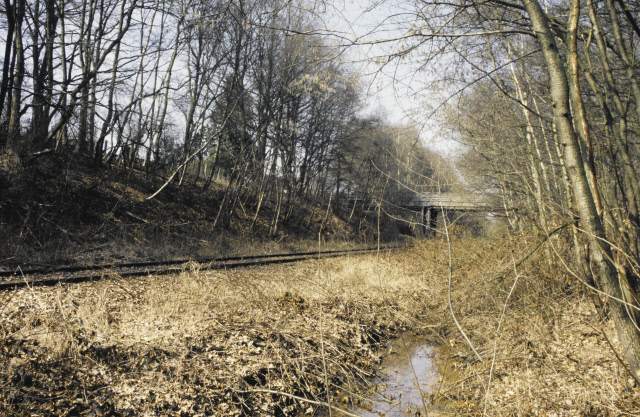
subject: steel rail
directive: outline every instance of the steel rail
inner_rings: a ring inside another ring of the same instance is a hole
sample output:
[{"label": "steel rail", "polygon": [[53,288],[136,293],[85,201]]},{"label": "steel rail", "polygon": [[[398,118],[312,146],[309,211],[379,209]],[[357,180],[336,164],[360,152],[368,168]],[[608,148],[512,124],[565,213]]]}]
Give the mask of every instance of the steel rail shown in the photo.
[{"label": "steel rail", "polygon": [[162,261],[133,262],[127,263],[120,263],[102,264],[54,267],[33,269],[22,269],[18,267],[11,270],[0,271],[0,277],[5,277],[26,275],[58,273],[103,270],[122,268],[128,268],[166,266],[182,264],[194,261],[200,263],[222,262],[268,258],[272,258],[288,256],[299,256],[312,255],[320,253],[342,253],[372,250],[376,248],[365,248],[363,249],[353,249],[326,251],[297,252],[282,254],[273,254],[225,257],[217,258],[185,259],[178,259]]},{"label": "steel rail", "polygon": [[[377,251],[378,247],[358,249],[326,251],[300,252],[281,254],[223,257],[187,260],[154,261],[149,262],[90,265],[83,267],[79,266],[44,269],[16,270],[9,275],[5,270],[0,276],[10,277],[0,282],[0,290],[9,290],[32,285],[36,286],[55,285],[59,283],[78,283],[96,280],[111,276],[126,277],[142,276],[151,274],[158,275],[164,275],[181,272],[189,262],[195,262],[201,265],[199,270],[232,269],[243,267],[299,262],[304,260],[345,256],[349,254],[363,254]],[[403,248],[403,246],[384,246],[379,249],[385,251]],[[83,272],[93,272],[88,274]],[[81,274],[72,275],[80,272]]]}]

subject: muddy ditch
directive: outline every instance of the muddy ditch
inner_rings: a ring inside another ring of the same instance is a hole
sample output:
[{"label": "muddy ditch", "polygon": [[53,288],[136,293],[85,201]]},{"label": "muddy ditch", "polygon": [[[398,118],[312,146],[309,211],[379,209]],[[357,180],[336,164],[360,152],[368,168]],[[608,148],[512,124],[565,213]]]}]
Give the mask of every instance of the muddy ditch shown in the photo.
[{"label": "muddy ditch", "polygon": [[[431,402],[433,392],[437,390],[441,380],[438,368],[438,349],[439,343],[422,335],[415,335],[407,332],[387,342],[382,350],[386,353],[376,371],[377,376],[371,381],[372,387],[364,398],[344,392],[338,398],[346,410],[361,417],[377,417],[381,416],[392,417],[427,415],[436,416],[441,412]],[[338,417],[346,414],[337,412]]]}]

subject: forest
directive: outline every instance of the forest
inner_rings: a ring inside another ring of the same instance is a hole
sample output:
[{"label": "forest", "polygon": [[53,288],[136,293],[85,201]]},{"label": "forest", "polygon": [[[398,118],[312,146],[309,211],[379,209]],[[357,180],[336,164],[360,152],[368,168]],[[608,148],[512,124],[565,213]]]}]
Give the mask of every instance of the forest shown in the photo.
[{"label": "forest", "polygon": [[[636,415],[640,406],[640,4],[634,0],[377,0],[356,6],[334,1],[283,0],[6,0],[0,8],[0,43],[4,46],[0,84],[0,268],[253,252],[270,245],[274,250],[406,241],[414,246],[402,254],[376,259],[379,270],[351,260],[363,274],[330,263],[302,271],[276,271],[273,276],[317,276],[320,291],[305,281],[258,282],[247,293],[227,274],[229,288],[213,284],[197,269],[191,282],[186,270],[167,286],[182,295],[183,287],[205,280],[212,293],[231,294],[220,312],[241,310],[238,304],[250,292],[259,328],[242,347],[271,340],[269,361],[225,376],[236,382],[229,392],[218,375],[209,375],[215,388],[199,396],[152,405],[127,397],[131,415],[329,414],[344,397],[344,413],[362,411],[353,400],[368,390],[385,342],[411,331],[440,341],[441,356],[460,361],[448,372],[449,359],[437,362],[448,388],[432,391],[421,407],[460,415]],[[493,204],[488,213],[443,213],[434,239],[425,239],[421,217],[399,204],[413,194],[479,195]],[[8,295],[0,304],[10,329],[0,345],[29,344],[28,328],[56,329],[52,317],[22,315]],[[83,313],[72,297],[88,297],[99,288],[69,289],[66,295],[24,291],[22,304],[48,305],[64,317]],[[514,385],[543,383],[516,370],[534,362],[541,369],[555,369],[554,384],[589,394],[569,398],[560,389],[541,400],[542,391],[521,393]],[[13,416],[47,409],[16,398],[27,371],[15,371],[12,356],[5,352],[3,377],[16,389],[2,393],[4,411],[17,407]],[[56,354],[104,361],[111,368],[118,361],[88,341],[89,328],[66,330],[69,346]],[[158,289],[148,281],[140,293],[125,288],[123,305],[104,303],[105,315],[125,322],[125,303],[159,303]],[[383,109],[370,109],[375,79],[388,79],[404,115],[400,122]],[[312,328],[320,330],[297,341],[286,338],[304,328],[296,319],[319,308]],[[145,371],[162,373],[171,384],[191,384],[162,361]],[[589,363],[598,353],[612,396],[600,389]],[[287,323],[276,337],[262,314],[282,310]],[[208,350],[204,329],[203,340],[181,339],[180,348]],[[240,313],[219,318],[231,340]],[[74,412],[98,415],[96,406],[79,399]],[[345,367],[326,362],[324,338]],[[128,357],[129,374],[142,351],[115,354]],[[295,345],[309,365],[296,365]],[[169,359],[185,358],[183,352],[163,353]],[[507,345],[524,349],[516,360]],[[215,398],[204,412],[202,395]],[[502,400],[491,384],[508,392]],[[126,415],[111,403],[112,415]]]},{"label": "forest", "polygon": [[[170,172],[167,182],[204,181],[201,189],[206,190],[216,178],[228,183],[213,224],[226,224],[239,200],[258,201],[257,213],[263,200],[272,198],[277,202],[276,213],[283,213],[286,221],[295,200],[304,195],[312,204],[332,198],[337,207],[346,196],[358,194],[366,199],[380,189],[380,172],[390,167],[393,158],[404,152],[405,176],[429,175],[431,168],[422,163],[431,153],[420,147],[410,158],[406,153],[418,134],[409,128],[394,127],[375,116],[361,116],[363,86],[354,70],[341,61],[340,55],[323,36],[313,34],[317,20],[303,9],[280,2],[61,2],[5,4],[6,30],[0,105],[3,117],[2,147],[28,162],[48,153],[72,153],[91,160],[96,167],[118,164],[148,173]],[[277,230],[278,214],[274,216],[271,235]],[[161,186],[150,198],[163,190]]]}]

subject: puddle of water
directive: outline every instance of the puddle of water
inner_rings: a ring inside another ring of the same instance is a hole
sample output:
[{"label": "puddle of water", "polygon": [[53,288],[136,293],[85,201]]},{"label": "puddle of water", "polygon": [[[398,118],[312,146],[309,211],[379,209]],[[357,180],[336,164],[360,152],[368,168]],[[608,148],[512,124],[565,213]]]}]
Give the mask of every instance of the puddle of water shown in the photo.
[{"label": "puddle of water", "polygon": [[[437,387],[438,377],[437,369],[433,361],[434,349],[422,338],[411,336],[404,336],[404,344],[402,339],[398,339],[389,344],[392,353],[387,355],[381,365],[381,377],[372,382],[377,386],[376,392],[369,397],[367,402],[349,407],[350,412],[365,417],[396,417],[412,415],[418,410],[423,410],[421,395],[426,397],[424,403],[429,406],[426,396]],[[433,411],[429,411],[429,416],[436,415]]]}]

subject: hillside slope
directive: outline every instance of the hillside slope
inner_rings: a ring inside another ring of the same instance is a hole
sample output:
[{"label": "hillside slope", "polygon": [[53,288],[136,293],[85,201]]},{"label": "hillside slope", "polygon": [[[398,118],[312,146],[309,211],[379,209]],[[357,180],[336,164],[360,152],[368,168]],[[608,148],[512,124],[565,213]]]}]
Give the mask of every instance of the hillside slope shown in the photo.
[{"label": "hillside slope", "polygon": [[[140,170],[125,170],[120,167],[96,168],[88,161],[78,161],[78,156],[50,155],[37,159],[27,166],[5,154],[0,162],[0,233],[5,237],[0,244],[0,268],[29,264],[61,264],[103,262],[121,259],[157,259],[271,252],[303,249],[312,245],[317,248],[320,230],[321,242],[336,247],[369,240],[377,229],[362,222],[359,231],[344,219],[327,212],[327,208],[308,204],[294,204],[294,210],[286,221],[280,222],[276,233],[270,233],[270,222],[274,215],[271,201],[264,202],[256,218],[255,211],[256,202],[248,198],[239,203],[226,227],[213,226],[226,184],[216,183],[203,192],[202,181],[194,183],[194,179],[187,177],[179,187],[175,179],[153,199],[146,199],[165,183],[168,173],[151,176]],[[394,233],[386,233],[387,238],[394,237]]]}]

